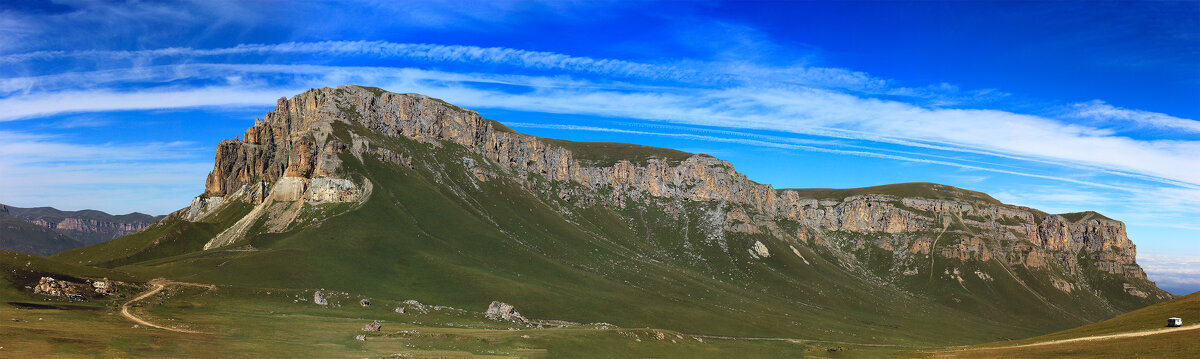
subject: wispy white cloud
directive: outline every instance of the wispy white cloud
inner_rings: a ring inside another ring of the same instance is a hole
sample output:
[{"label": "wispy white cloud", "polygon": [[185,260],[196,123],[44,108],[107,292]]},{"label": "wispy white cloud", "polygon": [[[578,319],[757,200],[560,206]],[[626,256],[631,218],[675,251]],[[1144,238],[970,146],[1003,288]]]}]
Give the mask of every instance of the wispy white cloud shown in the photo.
[{"label": "wispy white cloud", "polygon": [[1122,122],[1128,123],[1138,127],[1171,130],[1200,134],[1200,121],[1176,117],[1161,113],[1122,108],[1113,106],[1101,100],[1092,100],[1094,101],[1073,104],[1067,116],[1074,118],[1090,119],[1099,121]]},{"label": "wispy white cloud", "polygon": [[195,143],[179,142],[153,142],[130,145],[99,144],[91,145],[74,144],[58,136],[40,135],[0,130],[0,164],[11,165],[58,163],[75,161],[94,162],[99,158],[109,161],[173,160],[186,156],[188,152],[198,151],[199,147]]},{"label": "wispy white cloud", "polygon": [[[657,64],[566,55],[559,53],[508,48],[377,41],[323,41],[319,42],[292,42],[276,44],[245,44],[226,48],[204,49],[181,47],[120,51],[104,50],[40,51],[0,56],[0,63],[18,63],[66,58],[116,60],[144,63],[163,58],[192,59],[248,55],[289,55],[390,58],[439,63],[506,65],[526,70],[551,71],[645,80],[665,80],[707,86],[766,83],[844,89],[868,93],[901,96],[935,98],[947,101],[952,97],[964,99],[957,87],[946,84],[921,88],[892,87],[893,81],[874,77],[864,72],[838,68],[796,65],[782,66],[765,66],[743,61],[701,62],[691,61]],[[29,83],[30,78],[13,78],[10,84],[0,84],[0,91],[22,89]],[[982,97],[995,91],[985,90],[968,95]],[[106,73],[97,73],[93,76],[102,76]]]},{"label": "wispy white cloud", "polygon": [[[278,97],[298,93],[307,88],[343,83],[371,84],[396,91],[425,93],[468,107],[627,118],[706,128],[714,136],[688,135],[700,139],[781,148],[944,165],[959,168],[1053,180],[1109,190],[1131,191],[1123,184],[1012,167],[1012,161],[1001,164],[947,155],[957,153],[992,157],[1160,182],[1168,188],[1193,189],[1200,185],[1200,161],[1194,161],[1194,153],[1200,153],[1200,141],[1134,140],[1101,128],[1063,122],[1056,119],[997,110],[945,108],[871,96],[921,91],[896,87],[888,81],[850,70],[795,67],[762,67],[747,63],[649,64],[515,49],[357,41],[335,41],[311,43],[256,44],[216,49],[171,48],[133,51],[40,52],[0,57],[0,61],[18,62],[67,57],[180,60],[179,64],[106,69],[0,79],[2,122],[61,113],[213,106],[268,106]],[[260,64],[205,64],[194,60],[227,55],[285,55],[289,54],[384,57],[432,62],[513,66],[518,74],[504,70],[483,73],[423,70],[410,68]],[[843,144],[833,145],[742,134],[735,139],[716,132],[734,129],[785,132],[842,140],[895,145],[908,149]],[[927,92],[963,92],[952,85],[942,84],[928,87]],[[117,90],[125,83],[151,84],[138,90]]]},{"label": "wispy white cloud", "polygon": [[10,63],[71,57],[77,58],[126,59],[149,60],[159,58],[192,58],[237,55],[291,54],[353,56],[365,56],[385,58],[402,58],[441,62],[475,63],[511,65],[531,69],[595,73],[613,76],[632,76],[646,78],[686,78],[698,76],[697,72],[680,70],[672,67],[609,59],[596,59],[549,52],[533,51],[500,47],[488,47],[410,43],[398,43],[382,41],[324,41],[320,42],[292,42],[276,44],[244,44],[229,48],[199,49],[180,47],[127,51],[88,50],[76,51],[42,51],[0,56],[0,63]]},{"label": "wispy white cloud", "polygon": [[[123,92],[105,89],[18,94],[0,99],[0,105],[9,110],[0,119],[18,119],[57,113],[133,109],[269,104],[280,94],[298,93],[305,87],[363,79],[388,88],[420,92],[444,98],[469,107],[498,108],[541,112],[597,115],[731,128],[758,129],[950,149],[956,151],[989,153],[1088,166],[1176,184],[1200,184],[1200,162],[1193,160],[1193,153],[1200,153],[1200,141],[1138,140],[1116,136],[1102,130],[1041,117],[994,110],[975,110],[928,108],[904,102],[866,97],[826,89],[766,84],[754,87],[741,86],[713,88],[620,86],[548,75],[504,76],[371,68],[312,67],[273,65],[207,65],[225,78],[236,77],[247,82],[255,72],[290,72],[298,75],[283,86],[216,85],[198,88],[170,86]],[[166,67],[152,68],[149,76],[160,77],[161,72],[188,78],[205,69],[182,67],[176,71]],[[527,91],[513,92],[478,86],[477,82],[504,83],[526,87]],[[117,75],[101,71],[97,82],[143,75]]]},{"label": "wispy white cloud", "polygon": [[184,205],[177,199],[190,197],[202,190],[203,182],[196,179],[205,176],[212,166],[209,158],[200,158],[197,153],[204,153],[196,144],[179,142],[118,144],[81,144],[62,137],[7,131],[0,132],[0,177],[0,202],[15,205],[55,206],[67,209],[99,208],[118,212],[147,211],[160,214],[172,211]]},{"label": "wispy white cloud", "polygon": [[495,73],[465,73],[409,68],[356,66],[194,63],[59,73],[47,75],[0,78],[0,95],[28,95],[43,92],[55,92],[68,90],[103,89],[130,83],[138,83],[146,85],[168,85],[182,81],[199,81],[205,84],[221,84],[242,87],[267,87],[271,83],[264,79],[283,75],[297,87],[309,86],[314,87],[347,83],[371,83],[403,81],[434,81],[448,83],[494,84],[543,88],[577,88],[637,90],[662,89],[667,87],[611,81],[580,80],[562,76],[538,76]]},{"label": "wispy white cloud", "polygon": [[0,116],[0,121],[11,120],[64,113],[128,110],[165,109],[210,106],[260,106],[274,102],[283,93],[300,93],[306,88],[294,88],[286,90],[279,88],[257,90],[234,87],[206,87],[204,88],[170,89],[154,89],[133,91],[99,90],[69,91],[12,96],[0,99],[0,108],[5,108],[5,113]]},{"label": "wispy white cloud", "polygon": [[41,128],[68,129],[105,127],[113,125],[115,122],[111,120],[89,115],[82,115],[80,116],[73,116],[49,123],[44,124]]},{"label": "wispy white cloud", "polygon": [[[243,21],[255,15],[266,16],[265,12],[245,11],[247,7],[243,2],[221,2],[220,6],[211,6],[212,1],[178,1],[59,1],[45,2],[33,6],[51,8],[46,11],[23,11],[15,9],[0,12],[0,26],[9,41],[0,50],[25,49],[44,47],[92,48],[105,45],[109,41],[125,40],[145,46],[170,40],[178,40],[177,36],[191,28],[209,28],[235,23],[246,25]],[[103,39],[94,35],[103,30]]]}]

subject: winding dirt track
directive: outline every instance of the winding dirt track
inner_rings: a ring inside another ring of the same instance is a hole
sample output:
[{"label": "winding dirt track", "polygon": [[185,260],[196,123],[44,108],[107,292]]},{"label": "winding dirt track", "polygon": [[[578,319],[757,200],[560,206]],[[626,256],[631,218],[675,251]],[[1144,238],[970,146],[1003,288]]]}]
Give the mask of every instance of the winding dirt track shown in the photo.
[{"label": "winding dirt track", "polygon": [[1200,325],[1193,324],[1188,326],[1169,328],[1165,328],[1141,331],[1094,336],[1048,341],[1035,343],[1005,346],[989,347],[963,348],[957,349],[947,352],[936,353],[933,357],[937,358],[957,356],[956,352],[971,351],[985,352],[997,350],[1054,345],[1068,343],[1092,341],[1140,337],[1184,331],[1188,331],[1200,329]]},{"label": "winding dirt track", "polygon": [[143,326],[156,328],[176,332],[198,334],[204,334],[204,332],[162,326],[154,324],[133,315],[129,310],[131,305],[154,295],[162,291],[166,285],[173,285],[194,286],[206,288],[213,291],[217,288],[213,285],[197,283],[181,282],[172,281],[161,278],[157,278],[150,281],[149,283],[153,288],[124,303],[121,309],[121,315],[134,322]]},{"label": "winding dirt track", "polygon": [[1151,330],[1123,333],[1104,335],[1093,336],[1077,338],[1057,340],[1036,343],[990,348],[979,348],[982,349],[994,349],[1015,348],[1039,346],[1051,345],[1076,342],[1087,341],[1115,339],[1147,336],[1200,329],[1200,325],[1191,325],[1182,327],[1164,328]]}]

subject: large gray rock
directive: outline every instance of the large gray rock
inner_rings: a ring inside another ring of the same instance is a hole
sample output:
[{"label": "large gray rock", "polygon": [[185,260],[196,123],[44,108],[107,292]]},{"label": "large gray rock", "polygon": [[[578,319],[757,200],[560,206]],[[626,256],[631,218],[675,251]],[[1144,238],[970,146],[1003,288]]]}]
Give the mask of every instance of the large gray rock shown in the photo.
[{"label": "large gray rock", "polygon": [[515,310],[515,307],[509,304],[497,301],[492,301],[485,313],[485,317],[492,320],[501,321],[519,322],[526,323],[530,321]]},{"label": "large gray rock", "polygon": [[362,331],[367,332],[377,332],[381,331],[382,325],[377,321],[373,321],[372,323],[368,323],[363,329],[362,327]]}]

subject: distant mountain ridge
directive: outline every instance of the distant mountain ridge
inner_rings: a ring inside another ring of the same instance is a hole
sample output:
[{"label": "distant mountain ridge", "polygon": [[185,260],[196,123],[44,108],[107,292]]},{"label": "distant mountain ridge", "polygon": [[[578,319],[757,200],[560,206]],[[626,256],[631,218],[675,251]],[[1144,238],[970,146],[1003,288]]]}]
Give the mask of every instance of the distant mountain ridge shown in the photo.
[{"label": "distant mountain ridge", "polygon": [[[51,255],[65,250],[104,242],[139,231],[163,217],[144,214],[136,212],[123,215],[112,215],[98,210],[64,211],[49,207],[22,208],[0,204],[0,216],[8,218],[4,221],[12,228],[0,237],[0,249],[9,250],[43,256]],[[28,226],[17,222],[39,227],[44,230],[34,230]],[[52,231],[60,236],[49,235]]]},{"label": "distant mountain ridge", "polygon": [[524,315],[635,327],[652,326],[702,333],[843,338],[857,335],[924,342],[959,342],[1045,333],[1103,319],[1170,298],[1145,277],[1123,223],[1090,212],[1056,215],[1002,203],[983,193],[933,183],[907,183],[855,189],[779,189],[749,180],[729,163],[710,156],[645,146],[544,139],[516,132],[477,113],[423,95],[391,93],[375,88],[346,85],[312,90],[284,99],[238,139],[221,141],[203,195],[141,232],[113,241],[60,253],[57,260],[254,287],[334,288],[383,296],[403,296],[466,307],[483,307],[495,299],[518,305]]}]

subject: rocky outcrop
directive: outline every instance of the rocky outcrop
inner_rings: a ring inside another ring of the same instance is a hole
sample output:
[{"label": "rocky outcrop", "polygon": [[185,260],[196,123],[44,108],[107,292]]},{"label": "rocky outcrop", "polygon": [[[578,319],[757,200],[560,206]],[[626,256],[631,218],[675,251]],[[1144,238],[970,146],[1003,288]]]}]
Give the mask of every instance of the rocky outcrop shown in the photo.
[{"label": "rocky outcrop", "polygon": [[754,253],[758,256],[765,258],[770,256],[770,252],[768,248],[760,241],[755,241],[755,242],[752,248]]},{"label": "rocky outcrop", "polygon": [[428,313],[429,311],[428,307],[418,301],[409,299],[403,302],[407,308],[412,308],[414,311],[422,313]]},{"label": "rocky outcrop", "polygon": [[[223,141],[217,147],[214,169],[206,179],[205,196],[221,197],[233,194],[245,186],[263,183],[273,183],[284,177],[308,180],[315,178],[333,176],[341,161],[336,156],[347,148],[348,144],[328,141],[332,131],[331,122],[341,112],[323,105],[330,101],[331,94],[326,91],[308,91],[290,100],[281,98],[275,110],[268,113],[245,132],[243,138]],[[262,196],[268,192],[259,192]]]},{"label": "rocky outcrop", "polygon": [[530,321],[515,310],[515,307],[509,304],[497,301],[492,301],[485,312],[485,317],[491,320],[513,322],[527,323]]},{"label": "rocky outcrop", "polygon": [[203,220],[204,218],[220,209],[222,204],[224,204],[224,197],[215,197],[200,196],[193,198],[191,205],[184,209],[182,213],[183,219],[192,222],[197,222]]},{"label": "rocky outcrop", "polygon": [[102,279],[103,280],[94,281],[91,283],[95,293],[106,295],[116,293],[117,289],[114,283],[110,281],[106,278]]},{"label": "rocky outcrop", "polygon": [[372,321],[374,322],[369,323],[362,328],[363,333],[364,332],[380,332],[382,328],[382,327],[381,323],[377,321]]},{"label": "rocky outcrop", "polygon": [[41,277],[38,283],[33,289],[33,293],[50,296],[63,297],[67,297],[82,296],[87,293],[96,291],[92,288],[89,288],[88,284],[72,282],[64,280],[57,280],[51,277]]},{"label": "rocky outcrop", "polygon": [[315,291],[313,295],[313,303],[319,305],[328,305],[328,303],[327,299],[323,294],[321,291]]},{"label": "rocky outcrop", "polygon": [[[343,176],[341,155],[347,154],[359,157],[367,150],[361,141],[333,138],[333,121],[349,121],[340,101],[343,92],[325,89],[308,91],[291,99],[279,98],[276,109],[268,113],[247,130],[240,139],[225,140],[218,145],[213,168],[206,180],[204,193],[184,211],[188,220],[199,220],[224,204],[236,199],[257,205],[249,214],[205,244],[204,249],[218,248],[240,241],[255,225],[266,222],[266,232],[280,232],[289,228],[302,211],[304,203],[313,204],[363,201],[369,195],[371,183],[365,179],[354,180]],[[396,160],[403,161],[398,155]]]}]

